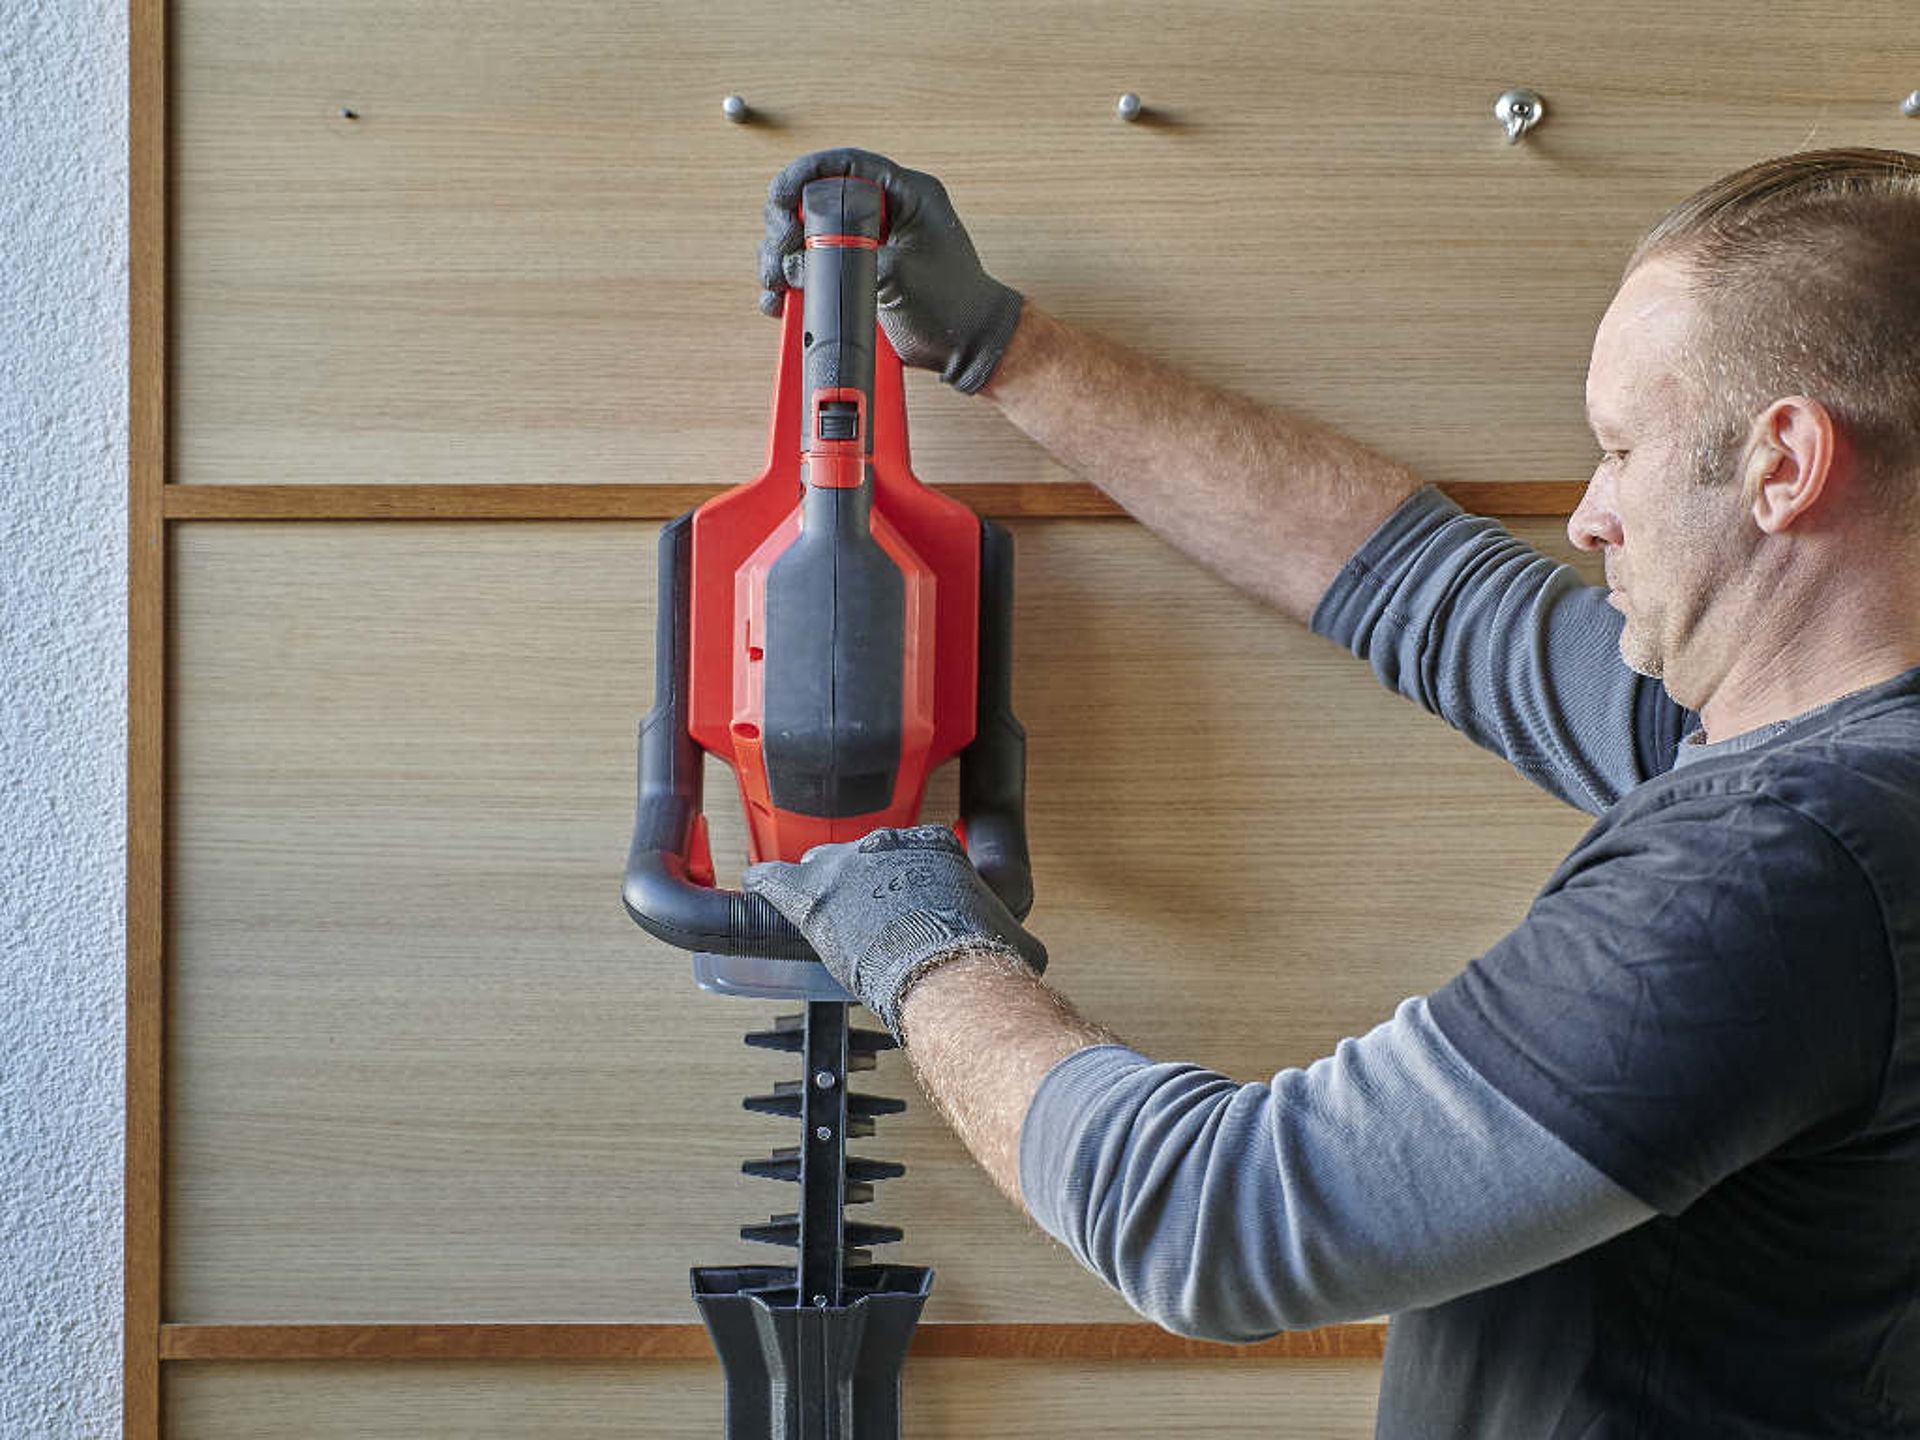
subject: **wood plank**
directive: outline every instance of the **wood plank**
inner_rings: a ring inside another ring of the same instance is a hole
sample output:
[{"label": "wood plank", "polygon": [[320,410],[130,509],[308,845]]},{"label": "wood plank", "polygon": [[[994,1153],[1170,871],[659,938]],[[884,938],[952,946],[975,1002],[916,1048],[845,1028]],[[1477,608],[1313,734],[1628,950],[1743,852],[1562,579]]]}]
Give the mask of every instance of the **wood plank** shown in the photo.
[{"label": "wood plank", "polygon": [[167,531],[163,511],[167,453],[166,322],[167,226],[166,0],[131,0],[129,11],[129,363],[128,750],[123,1360],[123,1433],[131,1440],[155,1440],[161,1423],[158,1347],[162,1289],[162,1158],[164,1030],[165,723]]},{"label": "wood plank", "polygon": [[[724,1397],[720,1366],[705,1360],[622,1362],[618,1361],[205,1363],[168,1367],[168,1434],[188,1440],[248,1440],[292,1436],[307,1440],[597,1440],[641,1435],[650,1440],[711,1440],[722,1432]],[[1381,1366],[1372,1360],[1295,1360],[1282,1365],[1168,1358],[1127,1365],[1094,1360],[974,1359],[953,1363],[911,1355],[902,1372],[900,1433],[916,1440],[978,1440],[984,1436],[1045,1436],[1052,1440],[1116,1440],[1176,1435],[1187,1440],[1372,1440]]]},{"label": "wood plank", "polygon": [[[166,497],[169,520],[668,520],[720,493],[727,487],[712,485],[615,485],[503,484],[475,486],[445,485],[171,486]],[[1037,483],[936,486],[982,514],[998,517],[1113,517],[1126,513],[1091,485]]]},{"label": "wood plank", "polygon": [[[165,514],[171,520],[668,520],[720,493],[724,487],[684,485],[501,485],[467,486],[447,485],[171,485],[165,491]],[[992,518],[1114,518],[1127,513],[1094,486],[1078,482],[955,485],[933,487]],[[1579,502],[1581,485],[1541,482],[1459,483],[1440,488],[1475,513],[1510,516],[1568,515]]]},{"label": "wood plank", "polygon": [[[1580,392],[1593,331],[1632,243],[1672,202],[1737,165],[1817,144],[1912,146],[1897,100],[1914,87],[1911,0],[1777,0],[1757,30],[1741,0],[1539,3],[1519,23],[1467,23],[1444,1],[1218,0],[1176,16],[1155,0],[980,0],[965,6],[843,3],[831,28],[780,26],[763,0],[708,0],[697,21],[674,3],[468,4],[454,45],[443,0],[334,0],[324,5],[194,0],[176,26],[178,141],[194,180],[178,198],[179,479],[200,483],[735,482],[758,470],[777,331],[755,308],[755,256],[767,179],[795,154],[853,139],[943,178],[988,267],[1053,313],[1141,347],[1192,373],[1329,422],[1441,482],[1576,480],[1591,462]],[[1061,479],[1058,469],[984,404],[919,372],[908,378],[916,465],[932,481]],[[889,85],[807,82],[852,74],[839,37],[906,27],[914,44],[889,55]],[[1548,117],[1521,145],[1505,145],[1492,101],[1514,83],[1541,89]],[[1118,124],[1112,106],[1123,88],[1144,97],[1148,123]],[[720,97],[745,94],[764,123],[726,124]],[[1617,64],[1621,35],[1636,37],[1634,65]],[[1782,51],[1805,56],[1782,84]]]},{"label": "wood plank", "polygon": [[[691,1323],[646,1324],[168,1325],[161,1329],[161,1359],[172,1362],[662,1360],[711,1360],[714,1348],[703,1325]],[[1382,1358],[1385,1323],[1362,1323],[1287,1333],[1247,1346],[1195,1341],[1146,1324],[1011,1324],[930,1322],[917,1327],[911,1353],[914,1358],[1131,1361],[1148,1360],[1278,1361]]]}]

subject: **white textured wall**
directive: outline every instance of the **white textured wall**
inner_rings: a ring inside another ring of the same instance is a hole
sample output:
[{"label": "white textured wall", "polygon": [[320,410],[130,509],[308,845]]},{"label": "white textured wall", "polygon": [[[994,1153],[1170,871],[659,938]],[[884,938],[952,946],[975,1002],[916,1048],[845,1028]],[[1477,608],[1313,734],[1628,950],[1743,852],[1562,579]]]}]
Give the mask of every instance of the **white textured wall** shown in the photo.
[{"label": "white textured wall", "polygon": [[0,1436],[35,1440],[118,1435],[119,1411],[123,1026],[126,388],[126,20],[123,0],[0,0]]}]

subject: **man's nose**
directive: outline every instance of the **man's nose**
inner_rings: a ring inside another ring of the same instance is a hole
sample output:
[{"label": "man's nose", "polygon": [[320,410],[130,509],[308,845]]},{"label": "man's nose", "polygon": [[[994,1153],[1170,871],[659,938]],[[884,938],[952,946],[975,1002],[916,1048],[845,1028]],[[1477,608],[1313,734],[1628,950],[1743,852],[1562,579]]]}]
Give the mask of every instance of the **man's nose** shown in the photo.
[{"label": "man's nose", "polygon": [[1569,519],[1567,526],[1568,539],[1575,548],[1586,551],[1620,543],[1620,527],[1618,518],[1602,493],[1598,472],[1589,480],[1580,502]]}]

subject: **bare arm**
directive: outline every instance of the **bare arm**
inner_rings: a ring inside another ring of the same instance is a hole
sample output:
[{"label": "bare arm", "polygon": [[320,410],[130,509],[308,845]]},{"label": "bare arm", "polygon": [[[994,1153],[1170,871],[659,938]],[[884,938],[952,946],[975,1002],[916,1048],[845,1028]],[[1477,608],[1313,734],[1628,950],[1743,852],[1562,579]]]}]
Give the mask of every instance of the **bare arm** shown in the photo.
[{"label": "bare arm", "polygon": [[1096,485],[1177,548],[1304,624],[1328,584],[1380,523],[1421,484],[1413,472],[1330,429],[1198,382],[1157,361],[1047,315],[1029,300],[985,394],[1015,424],[1074,472]]},{"label": "bare arm", "polygon": [[1115,1035],[1081,1017],[1067,1000],[1022,965],[990,952],[974,952],[939,966],[914,983],[901,1002],[900,1021],[904,1047],[920,1085],[989,1176],[1018,1208],[1026,1209],[1020,1182],[1020,1142],[1024,1118],[1040,1083],[1056,1062],[1090,1045],[1120,1043]]}]

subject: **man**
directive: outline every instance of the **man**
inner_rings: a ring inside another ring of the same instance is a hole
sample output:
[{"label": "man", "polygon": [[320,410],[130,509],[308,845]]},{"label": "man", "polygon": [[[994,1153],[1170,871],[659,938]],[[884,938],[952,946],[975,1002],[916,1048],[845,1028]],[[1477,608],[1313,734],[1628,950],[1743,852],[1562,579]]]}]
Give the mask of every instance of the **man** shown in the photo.
[{"label": "man", "polygon": [[[1251,1086],[1128,1050],[1035,977],[1045,953],[982,886],[951,836],[936,828],[884,832],[747,873],[902,1041],[922,1084],[1002,1190],[1147,1316],[1177,1331],[1232,1341],[1391,1311],[1378,1424],[1381,1436],[1920,1436],[1920,157],[1862,150],[1803,154],[1743,170],[1680,205],[1641,242],[1597,331],[1587,392],[1601,459],[1567,530],[1576,546],[1604,551],[1609,591],[1595,589],[1350,439],[1194,382],[1047,315],[986,275],[939,182],[862,151],[804,156],[773,182],[762,259],[763,309],[798,275],[794,201],[809,178],[852,173],[885,187],[893,228],[879,264],[881,320],[901,357],[986,398],[1057,457],[1189,554],[1367,660],[1381,677],[1598,820],[1509,935],[1443,987],[1315,1064]],[[1179,959],[1204,986],[1206,956]]]}]

